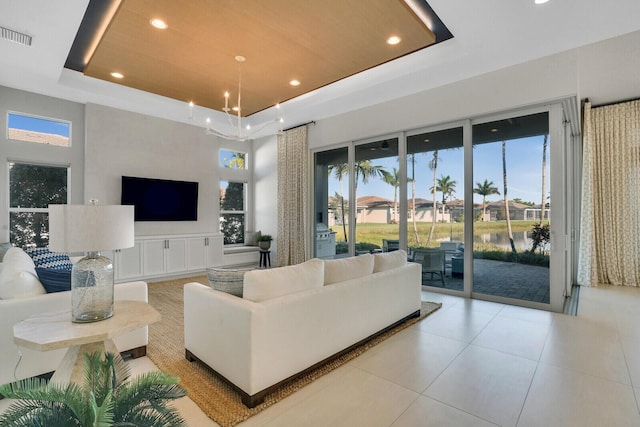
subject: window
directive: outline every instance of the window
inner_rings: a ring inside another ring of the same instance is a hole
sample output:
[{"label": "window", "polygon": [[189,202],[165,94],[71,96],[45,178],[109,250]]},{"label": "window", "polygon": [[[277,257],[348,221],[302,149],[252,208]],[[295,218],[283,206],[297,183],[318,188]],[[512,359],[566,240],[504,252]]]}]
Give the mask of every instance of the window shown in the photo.
[{"label": "window", "polygon": [[32,142],[36,143],[67,147],[71,145],[70,135],[71,133],[71,123],[66,121],[38,117],[15,113],[8,113],[7,126],[7,139],[18,141]]},{"label": "window", "polygon": [[219,154],[219,166],[223,168],[240,169],[247,169],[247,154],[243,152],[239,152],[220,149]]},{"label": "window", "polygon": [[9,162],[8,166],[9,172],[9,208],[10,242],[19,247],[42,247],[48,245],[48,204],[68,204],[68,167],[62,166],[49,166]]},{"label": "window", "polygon": [[240,244],[244,243],[244,235],[246,219],[246,206],[247,184],[242,182],[222,181],[220,183],[220,230],[224,237],[224,244]]}]

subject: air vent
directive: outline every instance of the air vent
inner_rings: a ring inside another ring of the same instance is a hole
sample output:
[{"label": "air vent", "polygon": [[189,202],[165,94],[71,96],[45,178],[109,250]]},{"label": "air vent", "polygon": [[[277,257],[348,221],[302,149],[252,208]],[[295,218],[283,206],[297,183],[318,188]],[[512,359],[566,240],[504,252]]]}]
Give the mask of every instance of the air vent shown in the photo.
[{"label": "air vent", "polygon": [[0,26],[0,38],[4,39],[27,46],[31,46],[32,40],[32,36],[22,33]]}]

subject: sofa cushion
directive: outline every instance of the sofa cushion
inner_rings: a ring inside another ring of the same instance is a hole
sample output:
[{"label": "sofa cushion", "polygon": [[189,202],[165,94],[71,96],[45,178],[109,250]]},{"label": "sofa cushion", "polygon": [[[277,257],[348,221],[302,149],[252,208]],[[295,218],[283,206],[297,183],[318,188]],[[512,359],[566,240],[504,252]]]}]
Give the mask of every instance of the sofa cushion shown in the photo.
[{"label": "sofa cushion", "polygon": [[295,265],[270,269],[247,271],[244,276],[244,281],[243,298],[256,302],[259,302],[273,298],[317,287],[323,286],[324,270],[324,264],[322,260],[316,259],[312,259],[303,263]]},{"label": "sofa cushion", "polygon": [[3,263],[4,267],[0,273],[0,299],[10,299],[28,297],[47,293],[35,274],[23,269],[17,268],[14,266]]},{"label": "sofa cushion", "polygon": [[32,258],[36,267],[66,270],[70,270],[72,268],[72,264],[67,254],[64,253],[52,252],[47,248],[28,248],[26,251],[28,255]]},{"label": "sofa cushion", "polygon": [[370,254],[359,255],[359,256],[329,260],[325,260],[324,277],[324,285],[327,285],[361,277],[372,274],[374,265],[374,257]]},{"label": "sofa cushion", "polygon": [[400,267],[407,263],[407,256],[405,250],[398,250],[396,251],[381,253],[374,254],[374,262],[373,273],[384,271]]},{"label": "sofa cushion", "polygon": [[6,266],[11,266],[17,269],[28,271],[35,275],[35,265],[31,257],[27,255],[25,251],[20,248],[16,247],[11,247],[6,253],[3,259],[3,264]]},{"label": "sofa cushion", "polygon": [[71,289],[71,270],[65,270],[45,268],[36,267],[36,272],[39,279],[47,293],[52,293],[72,290]]}]

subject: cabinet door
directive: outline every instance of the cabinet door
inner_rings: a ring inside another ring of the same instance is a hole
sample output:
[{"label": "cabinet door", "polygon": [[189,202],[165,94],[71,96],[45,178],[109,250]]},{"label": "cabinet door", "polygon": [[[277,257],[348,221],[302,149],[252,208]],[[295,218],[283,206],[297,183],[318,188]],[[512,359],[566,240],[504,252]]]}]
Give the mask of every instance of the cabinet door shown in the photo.
[{"label": "cabinet door", "polygon": [[206,236],[206,267],[217,267],[223,265],[223,239],[222,235],[215,235],[211,236]]},{"label": "cabinet door", "polygon": [[206,237],[200,237],[196,238],[188,238],[187,243],[188,252],[187,269],[190,271],[200,270],[204,270],[206,266]]},{"label": "cabinet door", "polygon": [[187,243],[186,239],[170,239],[167,241],[166,256],[166,273],[173,273],[182,272],[187,270]]},{"label": "cabinet door", "polygon": [[160,240],[145,240],[143,243],[143,270],[144,276],[151,276],[164,274],[166,270],[165,267],[165,252],[166,242],[165,238]]},{"label": "cabinet door", "polygon": [[142,277],[143,273],[142,264],[142,244],[137,241],[133,247],[119,250],[116,251],[113,259],[115,271],[115,280],[120,281]]}]

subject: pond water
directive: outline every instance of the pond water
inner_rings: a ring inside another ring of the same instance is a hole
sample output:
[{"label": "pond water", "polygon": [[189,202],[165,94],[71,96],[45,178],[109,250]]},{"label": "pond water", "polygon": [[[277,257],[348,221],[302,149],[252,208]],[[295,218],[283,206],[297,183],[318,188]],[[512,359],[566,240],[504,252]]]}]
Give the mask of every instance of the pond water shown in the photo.
[{"label": "pond water", "polygon": [[[489,233],[485,233],[474,235],[474,243],[489,243],[506,249],[510,249],[510,244],[507,230],[503,232]],[[527,230],[522,232],[514,232],[513,235],[514,243],[517,250],[530,250],[532,246],[532,240],[529,238]],[[450,239],[445,240],[458,241],[463,241],[464,237],[462,233],[453,233]]]}]

